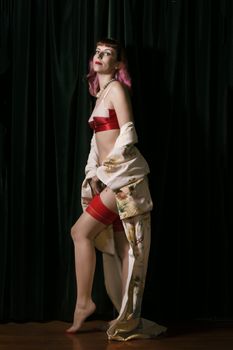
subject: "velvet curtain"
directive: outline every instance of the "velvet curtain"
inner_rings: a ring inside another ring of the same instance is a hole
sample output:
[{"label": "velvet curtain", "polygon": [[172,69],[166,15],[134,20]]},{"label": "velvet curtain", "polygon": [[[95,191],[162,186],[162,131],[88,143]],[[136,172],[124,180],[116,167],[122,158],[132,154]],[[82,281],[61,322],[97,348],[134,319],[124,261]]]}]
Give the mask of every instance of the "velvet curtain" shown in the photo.
[{"label": "velvet curtain", "polygon": [[[43,321],[51,319],[71,320],[76,294],[73,247],[69,229],[81,212],[80,199],[80,186],[83,178],[91,134],[87,122],[94,101],[89,97],[86,79],[89,59],[94,49],[95,41],[104,35],[120,39],[126,46],[133,83],[132,98],[136,128],[139,136],[139,148],[148,161],[151,169],[149,180],[154,204],[152,215],[152,242],[142,314],[152,320],[179,318],[229,318],[233,316],[232,289],[232,186],[233,44],[233,4],[231,0],[207,1],[169,0],[85,0],[20,0],[0,0],[0,246],[0,321]],[[101,257],[99,253],[93,295],[97,305],[97,316],[111,316],[114,311],[104,289]]]}]

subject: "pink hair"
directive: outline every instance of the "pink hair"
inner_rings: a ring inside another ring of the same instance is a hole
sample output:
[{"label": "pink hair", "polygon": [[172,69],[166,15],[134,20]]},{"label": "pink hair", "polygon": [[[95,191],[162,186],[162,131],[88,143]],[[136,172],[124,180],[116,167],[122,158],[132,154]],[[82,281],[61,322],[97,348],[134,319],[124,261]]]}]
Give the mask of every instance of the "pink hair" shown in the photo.
[{"label": "pink hair", "polygon": [[[131,87],[131,80],[127,67],[127,62],[124,49],[123,48],[120,44],[120,43],[113,39],[106,38],[104,39],[97,41],[97,45],[103,44],[109,47],[111,47],[115,49],[117,53],[117,60],[121,62],[120,67],[116,72],[114,78],[118,81],[125,85],[126,87],[130,89]],[[89,91],[92,96],[95,96],[99,89],[99,83],[97,75],[93,68],[93,57],[92,57],[89,62],[89,73],[87,74],[87,78],[89,87]]]}]

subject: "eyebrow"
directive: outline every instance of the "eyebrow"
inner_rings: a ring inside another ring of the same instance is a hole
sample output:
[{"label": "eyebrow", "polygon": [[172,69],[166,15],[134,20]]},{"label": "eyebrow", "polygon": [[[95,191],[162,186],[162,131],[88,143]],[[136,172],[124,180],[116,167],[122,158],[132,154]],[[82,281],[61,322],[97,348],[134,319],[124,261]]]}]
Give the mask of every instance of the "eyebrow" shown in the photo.
[{"label": "eyebrow", "polygon": [[[114,51],[109,47],[110,48],[106,48],[102,51],[107,51],[108,50],[112,52]],[[100,47],[97,47],[96,50],[99,49],[97,50],[101,50]]]}]

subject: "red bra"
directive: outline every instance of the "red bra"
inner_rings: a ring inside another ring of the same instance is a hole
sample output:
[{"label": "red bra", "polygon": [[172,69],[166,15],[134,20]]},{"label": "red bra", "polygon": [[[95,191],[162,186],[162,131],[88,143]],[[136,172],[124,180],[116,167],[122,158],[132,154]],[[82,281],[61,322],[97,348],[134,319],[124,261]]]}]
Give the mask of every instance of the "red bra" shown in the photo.
[{"label": "red bra", "polygon": [[109,117],[104,117],[94,116],[92,121],[89,122],[90,127],[94,130],[95,133],[101,131],[111,130],[116,129],[120,129],[116,113],[114,109],[108,109],[109,113]]}]

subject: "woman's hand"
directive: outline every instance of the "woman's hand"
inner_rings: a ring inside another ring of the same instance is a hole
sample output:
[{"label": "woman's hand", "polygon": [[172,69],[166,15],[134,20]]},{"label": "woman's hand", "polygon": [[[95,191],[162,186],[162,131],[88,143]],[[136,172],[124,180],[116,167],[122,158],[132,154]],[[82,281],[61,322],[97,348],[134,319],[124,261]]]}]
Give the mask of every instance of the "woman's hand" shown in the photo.
[{"label": "woman's hand", "polygon": [[92,177],[89,181],[89,183],[91,187],[93,196],[98,194],[103,190],[104,186],[104,185],[99,179],[97,176]]}]

